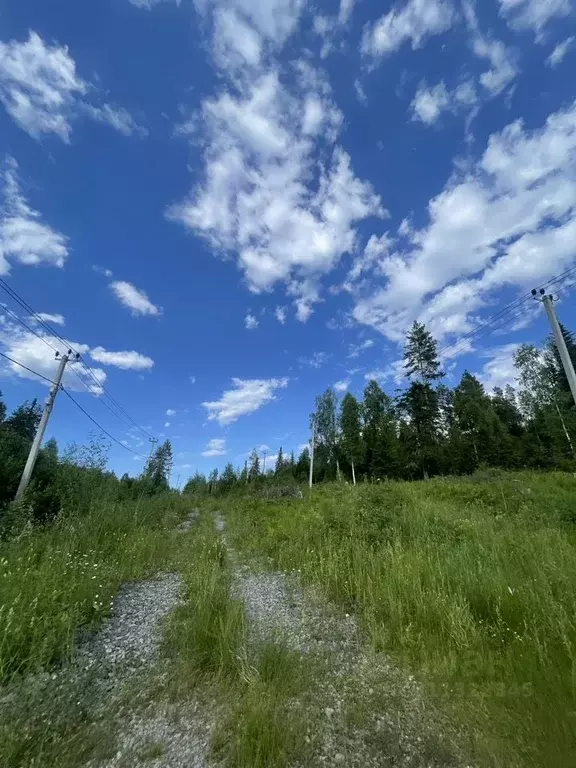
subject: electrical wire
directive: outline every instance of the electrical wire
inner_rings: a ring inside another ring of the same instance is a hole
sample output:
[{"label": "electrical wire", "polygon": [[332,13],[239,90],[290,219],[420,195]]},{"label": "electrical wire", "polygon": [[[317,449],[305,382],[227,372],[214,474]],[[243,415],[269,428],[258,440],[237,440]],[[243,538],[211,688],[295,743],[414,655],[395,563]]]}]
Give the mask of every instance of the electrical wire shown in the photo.
[{"label": "electrical wire", "polygon": [[39,339],[55,353],[59,353],[59,351],[47,341],[47,339],[32,328],[16,313],[8,307],[6,305],[2,305],[2,309],[14,318],[18,322],[29,332],[35,336]]},{"label": "electrical wire", "polygon": [[0,351],[0,355],[14,364],[20,367],[37,376],[50,384],[55,385],[55,382],[50,379],[42,374],[30,368]]},{"label": "electrical wire", "polygon": [[[103,397],[101,401],[116,417],[130,427],[135,427],[149,439],[154,440],[153,436],[137,423],[111,394],[98,379],[94,372],[84,360],[78,361],[86,373],[94,382],[103,395],[108,398],[123,416],[118,415],[105,401]],[[74,353],[80,357],[67,340],[62,337],[58,332],[39,316],[37,312],[0,276],[0,287],[32,317],[44,328],[46,332],[58,340]],[[6,308],[27,330],[35,335],[56,352],[57,351],[46,339],[31,328],[17,315],[10,310]],[[91,394],[95,395],[77,373]]]},{"label": "electrical wire", "polygon": [[76,400],[70,393],[70,392],[62,386],[62,390],[87,418],[106,435],[112,440],[127,451],[143,459],[146,459],[146,457],[134,450],[117,439],[97,422]]},{"label": "electrical wire", "polygon": [[[470,341],[473,337],[481,338],[499,329],[520,315],[520,313],[515,314],[512,318],[508,317],[509,313],[521,308],[528,301],[533,297],[532,291],[529,291],[509,304],[501,310],[484,321],[474,328],[469,332],[455,341],[443,347],[439,350],[439,354],[444,354],[449,351],[451,357],[462,349],[466,341]],[[571,276],[576,272],[576,265],[569,268],[562,273],[550,279],[536,290],[542,288],[546,289]],[[505,319],[497,327],[489,328],[494,322],[501,319]],[[486,334],[481,332],[486,329]]]}]

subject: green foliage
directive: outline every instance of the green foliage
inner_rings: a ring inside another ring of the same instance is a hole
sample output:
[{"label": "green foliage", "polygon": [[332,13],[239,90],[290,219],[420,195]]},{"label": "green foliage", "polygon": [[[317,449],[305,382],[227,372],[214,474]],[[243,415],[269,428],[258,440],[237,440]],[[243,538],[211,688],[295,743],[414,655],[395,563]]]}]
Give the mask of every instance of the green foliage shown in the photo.
[{"label": "green foliage", "polygon": [[31,443],[33,439],[41,417],[42,409],[39,405],[36,399],[32,401],[27,401],[20,406],[16,408],[9,418],[4,421],[3,427]]},{"label": "green foliage", "polygon": [[166,492],[169,488],[169,480],[173,465],[173,455],[170,441],[166,439],[151,455],[147,462],[143,475],[143,480],[146,492],[149,495]]},{"label": "green foliage", "polygon": [[404,353],[405,369],[408,377],[418,376],[422,382],[430,382],[441,378],[445,375],[440,369],[440,363],[438,359],[436,342],[431,334],[424,325],[415,321],[408,333]]},{"label": "green foliage", "polygon": [[341,406],[340,423],[340,431],[341,435],[340,442],[341,450],[352,466],[357,465],[363,460],[365,453],[365,444],[362,437],[361,428],[361,410],[360,405],[356,399],[352,394],[348,393],[344,396]]},{"label": "green foliage", "polygon": [[234,546],[281,570],[298,569],[306,580],[322,588],[327,595],[356,613],[375,648],[408,665],[462,727],[462,738],[468,734],[477,765],[523,767],[528,765],[554,767],[572,764],[576,738],[572,717],[574,697],[574,646],[576,642],[576,534],[573,527],[576,481],[571,474],[507,473],[489,470],[461,479],[434,479],[428,482],[364,484],[354,487],[327,483],[302,500],[234,502],[229,513],[229,535]]}]

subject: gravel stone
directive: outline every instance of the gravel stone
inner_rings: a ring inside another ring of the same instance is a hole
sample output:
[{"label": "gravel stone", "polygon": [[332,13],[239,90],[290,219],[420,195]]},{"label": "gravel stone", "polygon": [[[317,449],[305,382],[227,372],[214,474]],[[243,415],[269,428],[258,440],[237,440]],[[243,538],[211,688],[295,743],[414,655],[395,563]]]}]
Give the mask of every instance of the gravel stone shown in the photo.
[{"label": "gravel stone", "polygon": [[[301,585],[298,572],[255,572],[239,562],[238,554],[230,547],[223,532],[223,540],[227,544],[234,573],[232,595],[244,603],[252,645],[257,648],[260,643],[279,642],[289,649],[309,656],[318,666],[307,692],[293,702],[294,709],[305,710],[310,723],[305,741],[313,747],[313,755],[305,764],[290,768],[308,768],[315,766],[347,765],[351,768],[464,768],[471,768],[459,751],[457,735],[430,705],[417,681],[393,665],[385,654],[372,652],[365,647],[355,618],[338,610],[316,591]],[[219,514],[215,519],[218,529],[224,532],[224,521]]]},{"label": "gravel stone", "polygon": [[116,673],[123,677],[123,670],[130,670],[149,661],[155,656],[162,638],[162,621],[180,603],[182,586],[180,577],[176,574],[161,574],[158,579],[126,584],[121,587],[116,598],[110,619],[95,636],[80,648],[75,661],[88,670],[94,665],[123,665]]},{"label": "gravel stone", "polygon": [[178,533],[184,533],[189,531],[194,523],[197,521],[199,514],[199,510],[194,508],[188,515],[174,530]]}]

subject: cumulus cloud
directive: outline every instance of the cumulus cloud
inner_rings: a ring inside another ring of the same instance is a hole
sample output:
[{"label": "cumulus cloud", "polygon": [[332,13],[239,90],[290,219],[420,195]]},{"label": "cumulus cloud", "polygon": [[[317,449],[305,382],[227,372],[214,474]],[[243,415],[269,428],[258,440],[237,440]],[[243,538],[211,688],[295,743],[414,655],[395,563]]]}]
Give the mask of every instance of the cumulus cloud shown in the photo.
[{"label": "cumulus cloud", "polygon": [[103,364],[117,367],[126,370],[150,370],[154,365],[154,361],[150,358],[135,351],[109,351],[101,347],[94,347],[89,353],[92,359]]},{"label": "cumulus cloud", "polygon": [[519,70],[517,65],[515,53],[501,41],[487,38],[477,34],[472,43],[473,51],[477,57],[488,60],[491,68],[480,75],[480,83],[491,95],[495,96],[499,94],[517,77]]},{"label": "cumulus cloud", "polygon": [[391,10],[374,23],[365,29],[361,47],[364,54],[374,57],[380,57],[394,53],[406,42],[410,42],[413,49],[419,48],[428,37],[440,34],[449,29],[456,18],[455,10],[450,0],[409,0],[401,8]]},{"label": "cumulus cloud", "polygon": [[142,290],[137,288],[131,283],[124,281],[115,281],[110,284],[111,289],[122,305],[130,309],[133,315],[149,315],[156,316],[161,315],[162,309],[151,302],[146,293]]},{"label": "cumulus cloud", "polygon": [[259,323],[258,319],[254,315],[247,313],[245,317],[245,328],[250,330],[254,329],[258,327]]},{"label": "cumulus cloud", "polygon": [[[268,291],[281,282],[294,300],[297,318],[306,322],[320,296],[319,279],[336,265],[343,254],[354,250],[357,224],[368,217],[382,214],[380,202],[371,185],[355,177],[349,156],[336,142],[343,118],[333,101],[327,78],[303,60],[293,64],[295,77],[289,86],[274,60],[261,61],[252,45],[251,66],[236,72],[233,55],[215,55],[215,62],[229,81],[216,96],[204,100],[195,121],[203,137],[204,165],[201,178],[185,200],[170,207],[167,215],[207,241],[217,254],[224,252],[234,255],[252,293]],[[279,46],[291,32],[300,12],[301,3],[276,0],[261,5],[249,0],[238,0],[226,6],[209,2],[202,4],[216,16],[215,47],[223,45],[218,21],[224,9],[232,9],[271,46]]]},{"label": "cumulus cloud", "polygon": [[574,46],[576,38],[572,35],[557,45],[546,60],[547,65],[552,68],[554,68],[560,65],[566,56]]},{"label": "cumulus cloud", "polygon": [[514,364],[514,356],[520,345],[512,343],[487,350],[483,353],[483,357],[489,358],[480,371],[476,375],[483,384],[487,392],[491,392],[495,387],[499,387],[503,389],[509,384],[514,386],[518,371]]},{"label": "cumulus cloud", "polygon": [[176,415],[176,411],[174,409],[168,408],[166,411],[166,416],[170,416],[169,417]]},{"label": "cumulus cloud", "polygon": [[136,131],[137,126],[126,110],[107,104],[95,106],[85,99],[95,88],[77,74],[75,62],[66,46],[47,44],[35,31],[30,31],[27,41],[12,40],[0,43],[0,98],[7,112],[23,130],[36,139],[45,134],[56,134],[63,142],[69,142],[73,120],[82,114],[109,125],[127,135]]},{"label": "cumulus cloud", "polygon": [[473,80],[466,80],[458,85],[453,91],[449,91],[443,81],[429,88],[425,83],[421,83],[415,95],[411,105],[414,120],[422,122],[427,125],[432,125],[437,122],[442,112],[449,111],[453,113],[472,108],[477,104],[478,97]]},{"label": "cumulus cloud", "polygon": [[3,200],[0,212],[0,274],[7,274],[10,270],[10,261],[15,261],[21,264],[34,266],[43,264],[62,268],[68,256],[67,239],[64,235],[42,222],[40,213],[31,207],[21,191],[17,172],[18,167],[14,159],[9,159],[3,177]]},{"label": "cumulus cloud", "polygon": [[277,306],[275,310],[275,316],[279,323],[284,324],[285,324],[286,320],[286,311],[285,307]]},{"label": "cumulus cloud", "polygon": [[[49,387],[49,383],[40,379],[30,371],[36,371],[53,382],[59,364],[55,353],[65,354],[71,346],[79,354],[89,353],[89,345],[71,341],[65,344],[47,334],[40,328],[33,334],[20,325],[13,322],[12,318],[0,307],[0,345],[7,356],[30,369],[29,371],[17,364],[2,358],[0,365],[0,374],[34,380]],[[94,394],[102,394],[101,386],[106,380],[106,374],[101,368],[92,368],[94,378],[90,377],[80,365],[69,363],[65,369],[63,383],[67,389],[79,391],[90,391]]]},{"label": "cumulus cloud", "polygon": [[276,398],[275,394],[278,389],[285,388],[288,384],[288,378],[257,379],[247,380],[232,378],[233,388],[224,392],[219,400],[203,402],[202,405],[208,413],[208,420],[215,420],[222,426],[233,423],[240,417],[254,412]]},{"label": "cumulus cloud", "polygon": [[360,322],[375,327],[391,339],[399,341],[415,317],[427,323],[438,336],[454,333],[462,334],[471,329],[471,314],[483,306],[491,292],[504,286],[533,287],[575,262],[573,244],[576,232],[576,108],[575,104],[550,115],[543,127],[527,130],[520,119],[490,137],[487,148],[477,164],[464,173],[453,177],[442,192],[428,202],[428,225],[420,229],[409,229],[401,242],[407,245],[390,253],[380,267],[385,279],[384,287],[357,301],[353,315]]},{"label": "cumulus cloud", "polygon": [[211,439],[208,443],[205,449],[202,453],[202,456],[207,457],[212,457],[224,455],[227,453],[226,447],[226,443],[225,439]]}]

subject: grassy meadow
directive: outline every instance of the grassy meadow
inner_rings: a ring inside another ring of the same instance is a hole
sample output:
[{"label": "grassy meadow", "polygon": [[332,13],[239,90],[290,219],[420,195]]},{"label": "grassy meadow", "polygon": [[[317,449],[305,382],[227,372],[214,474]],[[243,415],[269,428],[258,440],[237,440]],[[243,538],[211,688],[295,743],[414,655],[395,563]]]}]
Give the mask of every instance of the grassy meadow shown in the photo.
[{"label": "grassy meadow", "polygon": [[412,671],[439,704],[464,726],[476,765],[509,768],[533,766],[557,767],[575,765],[576,743],[576,478],[566,473],[486,472],[467,478],[352,486],[334,483],[318,487],[304,498],[271,502],[249,497],[223,500],[232,545],[270,567],[300,571],[304,580],[320,586],[328,597],[357,613],[370,643]]}]

